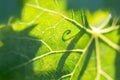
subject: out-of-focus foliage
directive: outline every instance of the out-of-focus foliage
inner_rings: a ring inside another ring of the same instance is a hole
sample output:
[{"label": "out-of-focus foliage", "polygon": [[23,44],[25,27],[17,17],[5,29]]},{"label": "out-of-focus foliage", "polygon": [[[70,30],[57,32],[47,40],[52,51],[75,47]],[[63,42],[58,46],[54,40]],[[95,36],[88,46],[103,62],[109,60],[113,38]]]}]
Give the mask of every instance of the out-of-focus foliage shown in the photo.
[{"label": "out-of-focus foliage", "polygon": [[7,20],[11,17],[20,18],[21,17],[22,7],[23,9],[24,1],[22,0],[0,0],[0,23],[5,23],[9,21]]},{"label": "out-of-focus foliage", "polygon": [[120,3],[120,0],[67,0],[67,7],[68,9],[72,9],[79,10],[83,8],[88,9],[93,12],[99,10],[99,9],[106,10],[110,10],[112,12],[117,12],[115,13],[120,14],[120,5],[119,7]]}]

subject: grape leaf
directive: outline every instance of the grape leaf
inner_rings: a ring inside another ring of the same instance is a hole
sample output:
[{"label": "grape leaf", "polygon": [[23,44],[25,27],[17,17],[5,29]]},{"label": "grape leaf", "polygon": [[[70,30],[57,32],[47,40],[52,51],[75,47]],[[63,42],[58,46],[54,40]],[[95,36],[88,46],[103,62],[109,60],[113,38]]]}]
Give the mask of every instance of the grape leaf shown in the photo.
[{"label": "grape leaf", "polygon": [[89,25],[85,26],[86,25],[82,25],[81,15],[81,11],[68,10],[67,12],[65,9],[65,4],[66,4],[64,0],[58,1],[60,0],[50,0],[52,1],[44,0],[29,0],[27,1],[26,1],[25,5],[22,11],[22,18],[12,23],[1,28],[0,36],[1,40],[0,43],[2,44],[0,47],[0,79],[3,80],[115,80],[113,79],[118,80],[120,79],[119,72],[120,74],[120,68],[119,70],[120,65],[119,61],[120,61],[120,35],[119,31],[120,27],[117,23],[117,19],[113,20],[112,25],[110,22],[112,16],[110,13],[106,12],[101,12],[101,11],[92,15],[91,16],[88,12],[88,21]]}]

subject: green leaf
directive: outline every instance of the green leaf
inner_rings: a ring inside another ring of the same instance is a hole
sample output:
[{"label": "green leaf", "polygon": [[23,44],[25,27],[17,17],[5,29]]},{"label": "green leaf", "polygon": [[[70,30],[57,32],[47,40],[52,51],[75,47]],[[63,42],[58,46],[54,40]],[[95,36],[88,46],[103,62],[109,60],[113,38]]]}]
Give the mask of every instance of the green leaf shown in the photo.
[{"label": "green leaf", "polygon": [[[5,25],[1,25],[0,30],[0,80],[119,80],[120,78],[119,73],[120,75],[120,68],[119,70],[120,65],[119,61],[120,61],[120,35],[119,31],[120,27],[117,23],[116,18],[115,21],[110,13],[106,12],[99,11],[93,14],[86,12],[88,20],[89,25],[85,26],[82,25],[81,15],[81,11],[65,10],[65,4],[66,4],[64,0],[58,1],[60,0],[28,0],[25,4],[21,15],[21,19],[16,20],[13,22]],[[87,24],[86,19],[84,24]],[[111,18],[113,19],[111,24]]]}]

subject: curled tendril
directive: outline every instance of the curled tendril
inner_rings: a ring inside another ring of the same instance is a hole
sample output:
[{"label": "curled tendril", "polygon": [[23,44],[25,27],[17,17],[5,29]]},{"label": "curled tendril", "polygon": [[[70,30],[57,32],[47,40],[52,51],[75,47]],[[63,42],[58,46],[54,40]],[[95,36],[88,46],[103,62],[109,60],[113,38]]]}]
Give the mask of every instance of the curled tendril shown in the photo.
[{"label": "curled tendril", "polygon": [[74,37],[75,35],[72,36],[68,38],[65,37],[71,33],[71,30],[67,30],[63,33],[62,38],[62,40],[65,41],[67,41]]}]

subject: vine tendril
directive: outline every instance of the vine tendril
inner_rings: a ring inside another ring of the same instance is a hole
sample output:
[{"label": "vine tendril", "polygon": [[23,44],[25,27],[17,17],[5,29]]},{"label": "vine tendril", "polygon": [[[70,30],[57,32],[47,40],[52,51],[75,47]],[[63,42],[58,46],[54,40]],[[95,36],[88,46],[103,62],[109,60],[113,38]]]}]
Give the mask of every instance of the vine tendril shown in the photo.
[{"label": "vine tendril", "polygon": [[75,35],[72,36],[68,38],[65,37],[71,33],[71,30],[67,30],[63,33],[62,38],[62,40],[65,41],[67,41],[74,37]]}]

